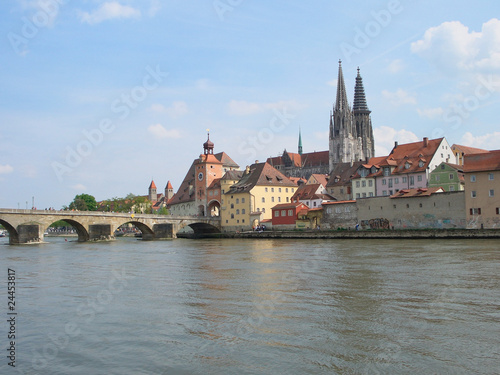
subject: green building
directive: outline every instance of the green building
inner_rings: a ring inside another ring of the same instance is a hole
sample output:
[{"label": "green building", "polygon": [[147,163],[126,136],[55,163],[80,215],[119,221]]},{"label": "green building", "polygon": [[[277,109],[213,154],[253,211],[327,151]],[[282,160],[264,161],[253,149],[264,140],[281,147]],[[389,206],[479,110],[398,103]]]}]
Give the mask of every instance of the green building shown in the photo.
[{"label": "green building", "polygon": [[464,176],[462,166],[445,162],[443,162],[435,168],[429,175],[429,180],[428,187],[442,187],[446,192],[455,191],[460,191],[464,190]]}]

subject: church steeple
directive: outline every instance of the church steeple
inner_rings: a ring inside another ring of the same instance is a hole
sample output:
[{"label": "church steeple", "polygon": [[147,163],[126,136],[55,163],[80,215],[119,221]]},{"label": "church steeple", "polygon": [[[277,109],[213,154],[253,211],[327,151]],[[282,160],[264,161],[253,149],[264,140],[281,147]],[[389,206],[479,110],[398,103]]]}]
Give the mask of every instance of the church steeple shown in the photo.
[{"label": "church steeple", "polygon": [[353,111],[354,113],[359,112],[366,112],[370,113],[371,111],[369,110],[367,105],[362,78],[360,75],[360,70],[358,66],[357,71],[356,83],[355,85],[354,94]]},{"label": "church steeple", "polygon": [[301,156],[303,152],[302,143],[301,134],[301,130],[299,126],[299,135],[298,148],[298,152]]},{"label": "church steeple", "polygon": [[349,104],[348,103],[345,85],[342,68],[341,61],[340,59],[339,61],[338,77],[337,88],[337,93],[336,100],[335,111],[341,111],[350,110]]}]

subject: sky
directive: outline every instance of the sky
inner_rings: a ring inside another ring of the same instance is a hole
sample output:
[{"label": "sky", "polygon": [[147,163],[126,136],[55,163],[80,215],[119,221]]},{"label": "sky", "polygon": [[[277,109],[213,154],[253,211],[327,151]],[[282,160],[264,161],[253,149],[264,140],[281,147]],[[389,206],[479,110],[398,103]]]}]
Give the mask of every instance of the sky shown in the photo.
[{"label": "sky", "polygon": [[500,149],[500,130],[497,110],[500,99],[500,19],[498,1],[431,1],[316,1],[182,0],[81,0],[4,0],[0,4],[0,208],[10,208],[63,208],[78,194],[92,194],[98,201],[130,194],[145,195],[152,178],[161,192],[169,179],[176,191],[193,160],[199,156],[209,128],[216,152],[224,151],[242,167],[286,151],[297,152],[298,133],[301,129],[304,152],[328,150],[329,117],[335,100],[339,59],[342,63],[348,98],[352,106],[356,73],[359,66],[371,115],[377,156],[387,155],[395,144],[445,136],[448,142],[486,149]]}]

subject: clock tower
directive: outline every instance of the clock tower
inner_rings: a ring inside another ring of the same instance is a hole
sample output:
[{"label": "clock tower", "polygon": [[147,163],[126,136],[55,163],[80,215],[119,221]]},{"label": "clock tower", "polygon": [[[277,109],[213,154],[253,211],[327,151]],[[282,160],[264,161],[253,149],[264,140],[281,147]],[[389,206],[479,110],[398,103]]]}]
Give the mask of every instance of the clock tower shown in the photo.
[{"label": "clock tower", "polygon": [[210,139],[208,130],[207,140],[203,145],[204,153],[200,155],[199,159],[195,161],[194,168],[195,166],[195,193],[196,205],[198,209],[198,214],[201,216],[207,216],[207,203],[209,202],[209,198],[207,195],[207,190],[216,179],[220,179],[223,175],[224,172],[223,167],[223,163],[216,158],[213,153],[214,147],[214,143]]}]

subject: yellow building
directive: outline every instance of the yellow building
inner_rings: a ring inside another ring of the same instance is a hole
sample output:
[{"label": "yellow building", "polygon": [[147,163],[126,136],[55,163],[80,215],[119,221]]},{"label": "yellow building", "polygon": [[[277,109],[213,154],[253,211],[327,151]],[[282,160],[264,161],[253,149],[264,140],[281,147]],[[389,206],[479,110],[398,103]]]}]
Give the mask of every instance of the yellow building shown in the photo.
[{"label": "yellow building", "polygon": [[257,163],[246,168],[240,180],[234,184],[222,195],[223,199],[223,203],[221,207],[221,223],[223,231],[250,230],[264,220],[272,218],[272,207],[280,203],[286,203],[290,201],[298,186],[280,172],[267,163]]}]

